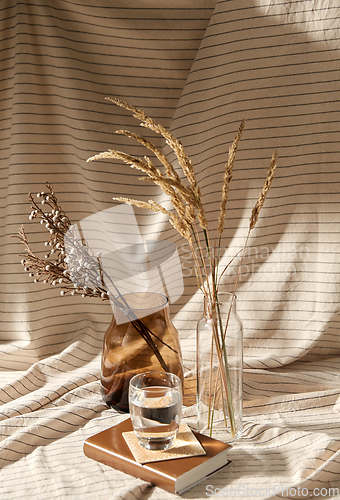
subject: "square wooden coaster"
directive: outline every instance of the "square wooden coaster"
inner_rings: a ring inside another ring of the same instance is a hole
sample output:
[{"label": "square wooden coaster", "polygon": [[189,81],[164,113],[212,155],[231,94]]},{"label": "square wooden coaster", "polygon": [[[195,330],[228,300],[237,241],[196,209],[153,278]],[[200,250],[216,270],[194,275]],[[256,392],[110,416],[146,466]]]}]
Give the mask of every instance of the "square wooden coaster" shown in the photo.
[{"label": "square wooden coaster", "polygon": [[165,450],[149,450],[141,446],[138,442],[136,435],[134,431],[129,432],[125,432],[122,434],[136,461],[142,464],[150,462],[162,461],[166,460],[183,458],[198,455],[205,455],[206,453],[204,449],[187,424],[181,424],[173,446],[169,449]]}]

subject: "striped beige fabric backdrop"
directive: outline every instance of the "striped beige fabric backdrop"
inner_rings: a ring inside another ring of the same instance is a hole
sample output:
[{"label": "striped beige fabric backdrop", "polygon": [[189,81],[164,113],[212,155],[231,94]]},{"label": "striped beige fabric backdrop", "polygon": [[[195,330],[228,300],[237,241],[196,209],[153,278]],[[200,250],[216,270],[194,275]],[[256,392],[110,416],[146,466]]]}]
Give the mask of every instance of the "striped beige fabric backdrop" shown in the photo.
[{"label": "striped beige fabric backdrop", "polygon": [[[223,249],[225,262],[241,248],[247,233],[250,213],[258,197],[274,149],[279,151],[278,169],[256,229],[252,233],[238,285],[238,310],[244,325],[244,438],[231,449],[232,466],[185,494],[185,498],[227,497],[238,498],[340,498],[340,334],[339,330],[340,254],[340,9],[338,0],[169,0],[163,3],[156,0],[2,0],[0,4],[1,54],[0,222],[1,226],[0,281],[0,499],[11,500],[24,496],[36,499],[169,498],[173,495],[84,457],[81,444],[85,438],[120,421],[125,417],[104,407],[99,388],[100,353],[103,336],[113,314],[108,302],[61,295],[59,288],[34,284],[20,264],[21,243],[12,237],[23,223],[30,241],[43,256],[47,233],[43,227],[27,219],[31,208],[26,194],[42,191],[47,180],[52,185],[60,203],[73,223],[115,205],[111,197],[121,196],[165,202],[157,187],[139,181],[139,174],[118,162],[85,163],[89,156],[109,148],[122,149],[134,155],[145,155],[144,148],[114,131],[124,128],[140,133],[137,121],[129,113],[105,100],[106,96],[119,97],[142,109],[181,139],[194,165],[210,224],[216,225],[224,166],[230,145],[243,117],[247,123],[238,153],[229,198]],[[162,217],[136,209],[140,232],[150,238],[174,241],[179,249],[185,282],[184,294],[170,307],[173,320],[180,333],[186,374],[189,378],[195,367],[195,324],[202,307],[187,245]],[[184,422],[195,422],[195,406],[185,407]],[[225,280],[232,288],[237,268],[231,266]],[[162,140],[143,129],[143,134],[163,148]]]}]

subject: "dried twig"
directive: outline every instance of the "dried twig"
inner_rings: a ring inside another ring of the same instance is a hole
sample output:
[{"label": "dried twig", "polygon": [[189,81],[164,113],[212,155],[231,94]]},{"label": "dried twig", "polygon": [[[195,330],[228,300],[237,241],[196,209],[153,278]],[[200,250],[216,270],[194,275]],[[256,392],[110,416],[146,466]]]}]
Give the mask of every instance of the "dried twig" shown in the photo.
[{"label": "dried twig", "polygon": [[251,231],[255,226],[258,220],[259,214],[262,207],[263,207],[266,196],[270,188],[274,175],[275,170],[277,165],[277,160],[278,154],[276,150],[273,155],[270,164],[265,182],[259,197],[252,211],[250,219],[250,225],[249,227]]}]

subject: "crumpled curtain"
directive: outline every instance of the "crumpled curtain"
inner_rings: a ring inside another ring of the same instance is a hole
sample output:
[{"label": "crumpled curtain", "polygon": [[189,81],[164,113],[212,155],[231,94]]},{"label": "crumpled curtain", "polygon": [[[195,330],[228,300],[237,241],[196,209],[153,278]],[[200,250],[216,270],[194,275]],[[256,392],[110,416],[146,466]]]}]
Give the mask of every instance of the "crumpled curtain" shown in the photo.
[{"label": "crumpled curtain", "polygon": [[[1,207],[0,300],[1,304],[0,363],[1,495],[7,499],[29,494],[36,498],[94,498],[102,493],[118,498],[169,497],[163,492],[83,457],[82,439],[121,420],[121,416],[104,408],[98,383],[102,337],[113,313],[108,302],[60,295],[59,288],[34,284],[19,264],[24,248],[13,236],[22,223],[34,249],[44,255],[45,228],[27,219],[31,209],[26,195],[44,190],[45,180],[52,184],[62,206],[73,223],[112,206],[113,195],[165,202],[157,187],[139,180],[139,174],[118,162],[85,163],[89,156],[109,148],[123,149],[133,155],[145,155],[145,149],[114,131],[124,128],[140,133],[138,122],[125,111],[104,100],[107,95],[127,100],[172,130],[183,143],[193,163],[211,227],[217,222],[223,173],[229,147],[243,117],[246,123],[233,174],[222,246],[226,263],[242,247],[248,230],[250,214],[260,192],[273,150],[279,150],[278,170],[243,259],[238,290],[238,310],[244,325],[244,383],[245,441],[234,445],[231,454],[233,465],[213,478],[213,486],[254,499],[265,485],[265,498],[295,497],[293,488],[304,488],[314,495],[339,486],[339,221],[339,5],[334,1],[207,0],[196,2],[172,0],[165,6],[154,0],[132,2],[31,0],[24,2],[4,1],[1,6]],[[187,245],[162,217],[136,209],[141,234],[175,242],[181,258],[185,287],[182,297],[171,306],[172,317],[180,333],[185,367],[188,373],[195,368],[195,323],[203,307]],[[237,260],[229,268],[224,280],[232,290],[237,272]],[[142,129],[143,134],[174,158],[161,139]],[[187,495],[206,499],[205,482]],[[194,407],[185,408],[184,419],[194,423]]]},{"label": "crumpled curtain", "polygon": [[[146,2],[136,10],[118,1],[113,7],[105,2],[87,2],[83,3],[30,1],[25,3],[11,2],[3,9],[2,148],[2,201],[3,241],[1,302],[3,306],[2,328],[1,366],[5,369],[23,369],[42,358],[59,353],[78,338],[88,337],[87,342],[98,348],[111,314],[111,306],[99,302],[60,296],[57,289],[34,285],[23,271],[18,254],[25,253],[23,245],[11,237],[23,223],[29,239],[34,243],[34,249],[43,256],[48,232],[36,223],[29,223],[30,204],[27,197],[28,192],[35,194],[46,189],[45,182],[52,184],[60,204],[73,223],[113,206],[112,196],[127,195],[133,197],[154,195],[155,189],[138,180],[139,175],[128,167],[117,163],[85,163],[88,157],[109,147],[128,148],[131,154],[145,154],[143,149],[114,132],[120,128],[138,129],[138,122],[128,114],[105,101],[106,96],[114,96],[131,101],[168,127],[187,76],[211,14],[214,2],[203,2],[201,8],[182,10],[176,2],[167,9],[159,8],[155,2]],[[154,140],[160,146],[160,140],[157,136]]]},{"label": "crumpled curtain", "polygon": [[171,129],[181,137],[198,170],[207,210],[213,221],[219,206],[219,175],[226,157],[224,138],[230,143],[240,120],[244,118],[246,122],[244,135],[240,145],[228,203],[225,247],[230,258],[242,245],[248,228],[250,211],[256,200],[273,151],[278,150],[279,158],[276,176],[257,227],[252,235],[242,268],[242,282],[239,288],[240,306],[246,332],[245,347],[246,365],[251,368],[280,367],[298,359],[307,360],[338,355],[339,293],[338,281],[339,265],[338,244],[339,180],[339,125],[336,113],[339,103],[338,89],[339,29],[337,22],[339,12],[334,2],[325,2],[320,10],[318,2],[248,2],[237,10],[233,3],[218,2],[175,113]]}]

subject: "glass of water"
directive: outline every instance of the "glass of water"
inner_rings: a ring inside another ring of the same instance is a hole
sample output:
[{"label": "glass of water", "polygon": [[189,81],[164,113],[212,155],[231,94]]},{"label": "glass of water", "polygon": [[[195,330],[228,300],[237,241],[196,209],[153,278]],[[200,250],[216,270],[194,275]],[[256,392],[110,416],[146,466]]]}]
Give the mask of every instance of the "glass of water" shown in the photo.
[{"label": "glass of water", "polygon": [[180,424],[182,412],[182,386],[180,378],[174,374],[162,372],[146,372],[135,376],[130,380],[129,391],[129,407],[133,428],[137,437],[139,444],[144,447],[151,450],[164,450],[170,448],[173,444]]}]

